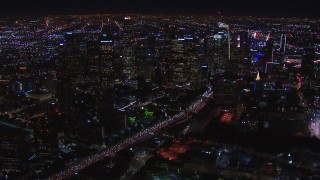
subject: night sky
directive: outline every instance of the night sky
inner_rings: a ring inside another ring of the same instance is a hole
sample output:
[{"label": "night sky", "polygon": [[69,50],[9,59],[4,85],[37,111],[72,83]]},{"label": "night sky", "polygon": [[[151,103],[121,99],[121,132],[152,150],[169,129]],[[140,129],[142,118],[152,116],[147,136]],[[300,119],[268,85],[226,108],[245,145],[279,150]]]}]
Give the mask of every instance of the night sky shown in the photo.
[{"label": "night sky", "polygon": [[0,16],[25,15],[31,15],[62,14],[60,13],[69,14],[106,13],[131,13],[154,14],[209,14],[216,15],[219,11],[224,15],[241,15],[264,16],[272,16],[276,17],[280,16],[287,17],[303,17],[320,18],[320,11],[316,0],[306,0],[297,2],[294,0],[242,0],[179,0],[127,0],[75,0],[1,0],[0,9]]}]

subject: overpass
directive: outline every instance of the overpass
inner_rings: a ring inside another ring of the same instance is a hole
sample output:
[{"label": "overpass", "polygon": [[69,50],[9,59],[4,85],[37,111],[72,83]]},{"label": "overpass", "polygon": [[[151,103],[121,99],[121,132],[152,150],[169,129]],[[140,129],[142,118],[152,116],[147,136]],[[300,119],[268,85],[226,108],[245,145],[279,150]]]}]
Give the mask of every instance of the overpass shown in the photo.
[{"label": "overpass", "polygon": [[[152,126],[141,131],[117,144],[106,149],[100,151],[93,155],[91,155],[82,160],[77,162],[67,169],[52,176],[46,179],[53,180],[63,179],[71,177],[76,173],[94,164],[99,161],[104,159],[107,157],[112,157],[118,152],[131,146],[136,143],[143,141],[153,136],[157,132],[170,125],[190,118],[189,113],[190,111],[196,113],[200,110],[206,106],[206,101],[204,101],[200,98],[190,105],[188,109],[185,111],[168,118],[167,119]],[[212,98],[213,96],[212,88],[209,86],[209,90],[205,92],[202,96],[204,98]]]}]

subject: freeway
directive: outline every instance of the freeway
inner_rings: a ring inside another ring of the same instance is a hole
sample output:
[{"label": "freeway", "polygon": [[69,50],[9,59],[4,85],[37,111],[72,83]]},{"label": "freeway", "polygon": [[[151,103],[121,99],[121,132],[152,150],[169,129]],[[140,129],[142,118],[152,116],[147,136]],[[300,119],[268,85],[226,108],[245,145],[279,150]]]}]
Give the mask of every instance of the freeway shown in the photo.
[{"label": "freeway", "polygon": [[153,96],[149,97],[149,99],[145,102],[140,102],[139,104],[135,105],[137,102],[137,101],[130,102],[129,104],[125,106],[118,109],[120,111],[124,111],[129,108],[133,106],[137,106],[142,107],[152,103],[153,101],[161,98],[164,97],[165,93],[164,92],[156,96]]},{"label": "freeway", "polygon": [[129,147],[138,142],[140,142],[150,137],[155,133],[168,126],[181,121],[186,120],[190,118],[189,113],[191,112],[195,113],[197,112],[206,106],[206,101],[203,100],[203,98],[212,98],[213,94],[212,90],[210,87],[209,90],[205,92],[202,96],[188,107],[186,111],[177,114],[171,117],[169,117],[165,120],[154,125],[141,131],[134,135],[111,147],[100,151],[93,155],[89,156],[73,165],[67,169],[52,176],[47,179],[52,180],[63,179],[74,176],[74,174],[107,157],[112,157],[118,152]]}]

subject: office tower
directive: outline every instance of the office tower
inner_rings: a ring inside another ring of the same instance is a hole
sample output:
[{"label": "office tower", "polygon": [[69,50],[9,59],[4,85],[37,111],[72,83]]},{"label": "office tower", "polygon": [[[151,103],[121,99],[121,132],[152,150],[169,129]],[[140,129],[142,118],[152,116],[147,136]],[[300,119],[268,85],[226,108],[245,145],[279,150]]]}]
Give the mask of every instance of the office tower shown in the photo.
[{"label": "office tower", "polygon": [[304,98],[311,108],[312,107],[316,104],[316,98],[314,97],[318,96],[318,92],[316,91],[315,84],[315,74],[316,74],[314,70],[315,65],[314,60],[315,62],[315,48],[313,47],[306,47],[308,48],[304,48],[302,57],[301,66],[300,73],[301,71],[302,81],[301,87],[303,94],[304,92]]},{"label": "office tower", "polygon": [[113,40],[111,32],[107,33],[107,32],[102,34],[102,36],[100,40],[100,49],[99,47],[100,53],[100,67],[99,72],[100,70],[99,79],[102,90],[109,89],[114,87],[115,75],[115,66],[116,68],[114,53]]},{"label": "office tower", "polygon": [[134,23],[131,17],[125,17],[123,23],[123,31],[121,32],[122,42],[122,52],[121,59],[123,67],[123,80],[129,85],[133,85],[134,87],[134,81],[137,77],[137,68],[134,53],[133,39],[134,39],[133,33]]},{"label": "office tower", "polygon": [[239,52],[240,57],[239,57],[243,62],[243,60],[250,61],[250,52],[249,39],[248,32],[244,31],[241,31],[239,34],[239,44],[240,54]]},{"label": "office tower", "polygon": [[87,50],[86,48],[87,54],[86,52],[88,63],[88,76],[90,84],[89,84],[94,91],[98,91],[101,86],[101,79],[100,81],[101,75],[101,65],[100,46],[100,42],[98,41],[91,41],[87,42]]},{"label": "office tower", "polygon": [[156,51],[156,37],[153,35],[149,35],[147,38],[147,44],[148,48],[147,52],[148,50],[148,55],[155,55]]},{"label": "office tower", "polygon": [[[137,73],[138,83],[139,89],[143,87],[147,81],[150,82],[151,82],[153,72],[154,62],[154,54],[155,53],[151,54],[149,46],[149,39],[145,37],[141,37],[143,38],[134,38],[136,39],[134,45],[134,53],[137,69]],[[155,51],[153,50],[152,50],[153,52]]]},{"label": "office tower", "polygon": [[84,68],[85,66],[85,54],[86,44],[82,34],[72,33],[67,33],[65,37],[66,40],[61,53],[63,54],[62,59],[60,59],[57,65],[57,96],[59,103],[60,109],[66,109],[71,107],[73,103],[73,99],[74,95],[73,91],[85,80]]},{"label": "office tower", "polygon": [[266,43],[266,45],[263,50],[263,55],[266,62],[271,61],[271,63],[274,59],[273,58],[273,49],[274,45],[273,44],[273,39],[269,39]]},{"label": "office tower", "polygon": [[8,133],[6,134],[1,134],[4,132],[0,133],[0,170],[5,173],[9,175],[9,177],[14,177],[14,175],[18,175],[22,173],[23,167],[23,158],[26,154],[28,150],[26,146],[25,138],[23,135],[19,134]]},{"label": "office tower", "polygon": [[171,63],[170,65],[171,57],[171,44],[173,39],[176,39],[175,34],[170,31],[169,28],[169,24],[167,28],[165,28],[165,33],[164,33],[156,39],[155,44],[155,50],[156,48],[154,67],[153,76],[152,78],[155,83],[160,86],[166,86],[169,84],[170,76],[170,71]]},{"label": "office tower", "polygon": [[174,39],[176,40],[172,40],[172,48],[171,67],[172,65],[171,72],[171,80],[172,86],[177,86],[181,87],[187,84],[187,76],[185,75],[189,72],[187,72],[188,63],[185,57],[183,44],[182,39]]},{"label": "office tower", "polygon": [[169,72],[170,66],[166,59],[161,58],[157,58],[154,63],[154,69],[152,79],[154,80],[151,80],[157,84],[157,85],[162,86],[167,86],[167,85],[169,81]]},{"label": "office tower", "polygon": [[[115,115],[115,111],[114,106],[115,96],[112,92],[111,90],[106,90],[102,95],[101,99],[99,103],[100,104],[99,111],[99,116],[100,122],[99,122],[103,130],[101,130],[102,132],[102,136],[104,133],[104,131],[109,132],[113,131],[114,129],[121,128],[121,122],[117,121],[113,121],[116,119]],[[103,136],[102,139],[104,139]]]},{"label": "office tower", "polygon": [[279,47],[280,52],[285,53],[286,52],[287,38],[286,34],[281,34],[280,43],[280,49]]},{"label": "office tower", "polygon": [[210,56],[210,64],[209,62],[210,67],[211,75],[219,74],[224,72],[227,61],[230,59],[230,41],[229,26],[224,24],[220,24],[219,27],[219,31],[215,34],[211,36],[208,37],[207,41],[208,51],[211,51],[207,54]]},{"label": "office tower", "polygon": [[137,68],[135,60],[134,51],[133,46],[131,45],[125,45],[123,50],[123,54],[121,59],[123,63],[123,80],[128,82],[137,78]]},{"label": "office tower", "polygon": [[304,48],[304,50],[301,63],[301,74],[304,79],[307,79],[312,80],[314,77],[314,70],[315,52],[315,48]]},{"label": "office tower", "polygon": [[229,61],[230,59],[230,53],[231,55],[230,50],[230,32],[229,25],[228,25],[224,23],[219,23],[219,28],[222,30],[224,30],[224,34],[227,38],[226,37],[227,43],[227,54],[228,52],[227,57]]},{"label": "office tower", "polygon": [[230,41],[230,49],[231,47],[230,53],[231,51],[230,58],[231,60],[235,60],[240,61],[240,35],[237,33],[236,35],[235,33],[231,36]]},{"label": "office tower", "polygon": [[[257,61],[257,65],[260,67],[261,70],[266,68],[268,65],[265,63],[269,62],[273,62],[273,41],[274,40],[270,39],[266,41],[266,45],[267,46],[263,47],[262,52],[262,56],[260,57],[258,63]],[[266,71],[263,72],[267,73]]]},{"label": "office tower", "polygon": [[45,125],[40,122],[37,122],[37,125],[33,128],[35,143],[35,150],[36,156],[33,161],[34,164],[33,167],[35,171],[38,171],[45,167],[49,168],[55,163],[56,159],[57,156],[59,152],[58,139],[58,135],[56,131],[49,125]]},{"label": "office tower", "polygon": [[186,89],[191,89],[193,90],[201,88],[200,83],[201,85],[201,75],[202,75],[201,71],[200,62],[196,55],[195,50],[195,43],[193,43],[197,40],[190,36],[184,36],[183,38],[179,38],[172,41],[171,64],[171,86]]},{"label": "office tower", "polygon": [[127,45],[131,43],[133,40],[134,35],[133,32],[135,27],[134,22],[134,21],[130,16],[126,16],[125,18],[124,16],[123,23],[123,28],[121,32],[121,35],[123,39],[123,43]]},{"label": "office tower", "polygon": [[84,77],[84,72],[85,58],[86,43],[83,34],[73,33],[67,33],[65,37],[66,38],[65,51],[65,63],[67,70],[67,76],[70,78],[72,85],[76,85],[82,81]]}]

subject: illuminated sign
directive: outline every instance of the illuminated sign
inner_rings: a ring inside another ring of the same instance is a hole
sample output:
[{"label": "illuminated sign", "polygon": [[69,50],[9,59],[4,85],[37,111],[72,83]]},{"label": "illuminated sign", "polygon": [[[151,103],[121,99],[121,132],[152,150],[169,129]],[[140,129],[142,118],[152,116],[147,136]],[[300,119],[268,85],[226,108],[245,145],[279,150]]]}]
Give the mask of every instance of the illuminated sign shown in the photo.
[{"label": "illuminated sign", "polygon": [[216,34],[218,35],[214,35],[213,38],[216,39],[222,39],[222,35]]},{"label": "illuminated sign", "polygon": [[65,41],[61,41],[60,44],[60,46],[63,46],[65,43]]},{"label": "illuminated sign", "polygon": [[184,36],[184,39],[191,40],[193,40],[193,37],[191,36]]},{"label": "illuminated sign", "polygon": [[272,64],[279,65],[281,63],[275,62],[266,62],[266,64]]},{"label": "illuminated sign", "polygon": [[149,109],[145,109],[145,112],[144,112],[147,117],[152,117],[154,112],[151,112],[147,110]]},{"label": "illuminated sign", "polygon": [[129,117],[130,122],[133,123],[136,121],[136,117]]}]

